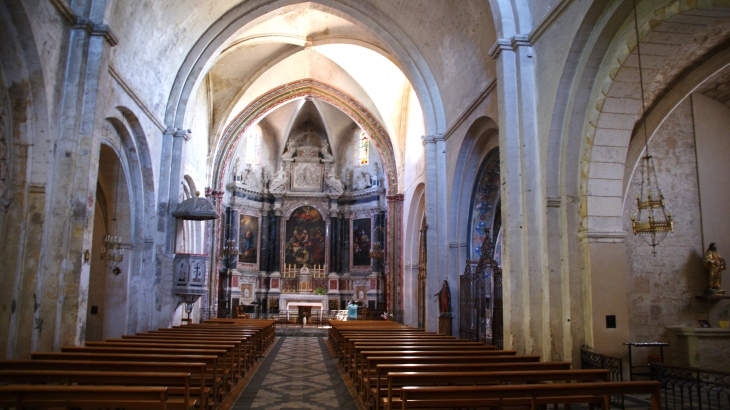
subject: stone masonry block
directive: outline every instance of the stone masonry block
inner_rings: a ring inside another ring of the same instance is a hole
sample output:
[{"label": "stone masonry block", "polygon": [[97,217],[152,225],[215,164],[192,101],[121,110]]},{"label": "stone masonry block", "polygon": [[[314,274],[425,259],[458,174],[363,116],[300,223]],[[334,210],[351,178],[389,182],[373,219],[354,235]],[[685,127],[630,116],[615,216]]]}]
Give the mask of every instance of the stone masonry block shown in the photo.
[{"label": "stone masonry block", "polygon": [[602,128],[598,128],[595,132],[595,135],[593,143],[596,145],[609,146],[627,146],[631,135],[631,130],[622,130]]},{"label": "stone masonry block", "polygon": [[592,163],[589,170],[589,178],[617,179],[623,179],[624,171],[624,165],[616,163]]},{"label": "stone masonry block", "polygon": [[590,216],[621,216],[622,212],[622,198],[619,196],[614,197],[604,196],[590,196],[587,198],[588,214]]},{"label": "stone masonry block", "polygon": [[623,181],[618,179],[594,179],[596,178],[588,180],[587,194],[591,196],[621,196],[623,192]]},{"label": "stone masonry block", "polygon": [[622,147],[608,146],[600,146],[594,144],[591,155],[592,161],[603,162],[613,162],[623,164],[626,158],[626,148]]},{"label": "stone masonry block", "polygon": [[607,98],[603,107],[603,112],[609,113],[632,114],[634,115],[641,110],[641,102],[639,99],[627,98]]},{"label": "stone masonry block", "polygon": [[618,129],[629,130],[633,129],[634,122],[636,121],[636,115],[619,114],[611,113],[602,113],[599,118],[597,126],[600,128],[605,128]]}]

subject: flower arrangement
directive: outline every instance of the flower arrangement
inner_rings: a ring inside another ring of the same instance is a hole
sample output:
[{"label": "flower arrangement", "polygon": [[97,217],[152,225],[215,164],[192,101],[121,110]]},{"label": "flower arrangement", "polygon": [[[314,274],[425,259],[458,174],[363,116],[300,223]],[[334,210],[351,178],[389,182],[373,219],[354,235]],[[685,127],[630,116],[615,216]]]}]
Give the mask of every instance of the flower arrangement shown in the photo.
[{"label": "flower arrangement", "polygon": [[318,295],[323,295],[325,294],[325,290],[322,286],[315,288],[314,293]]},{"label": "flower arrangement", "polygon": [[382,319],[385,320],[394,320],[394,319],[393,315],[388,313],[389,312],[384,312],[381,316]]}]

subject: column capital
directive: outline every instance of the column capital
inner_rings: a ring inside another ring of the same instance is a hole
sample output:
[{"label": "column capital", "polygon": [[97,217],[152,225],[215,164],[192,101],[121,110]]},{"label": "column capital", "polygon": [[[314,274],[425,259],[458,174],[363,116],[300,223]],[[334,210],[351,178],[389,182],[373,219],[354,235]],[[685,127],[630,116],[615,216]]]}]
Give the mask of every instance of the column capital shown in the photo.
[{"label": "column capital", "polygon": [[402,194],[396,194],[392,195],[386,195],[386,199],[390,202],[403,202],[404,200],[404,195]]},{"label": "column capital", "polygon": [[531,47],[530,36],[525,34],[517,34],[509,38],[502,38],[498,39],[488,52],[491,57],[495,59],[499,57],[499,56],[503,50],[510,51],[516,51],[520,47]]},{"label": "column capital", "polygon": [[441,142],[444,141],[443,134],[433,134],[431,135],[426,135],[422,136],[422,143],[425,145],[431,143]]},{"label": "column capital", "polygon": [[182,137],[185,141],[189,141],[191,139],[192,135],[192,131],[189,129],[176,129],[174,135],[174,137]]}]

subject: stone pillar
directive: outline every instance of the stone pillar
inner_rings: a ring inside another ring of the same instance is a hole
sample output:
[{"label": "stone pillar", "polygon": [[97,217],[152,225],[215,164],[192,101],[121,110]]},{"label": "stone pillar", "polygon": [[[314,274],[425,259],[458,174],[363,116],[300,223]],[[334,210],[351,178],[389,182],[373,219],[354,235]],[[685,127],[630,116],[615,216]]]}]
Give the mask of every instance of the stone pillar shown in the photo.
[{"label": "stone pillar", "polygon": [[[49,205],[43,237],[46,244],[45,251],[38,256],[43,262],[35,284],[33,278],[26,278],[12,304],[17,307],[11,312],[6,358],[27,358],[31,350],[56,350],[62,345],[79,345],[84,343],[85,334],[90,264],[84,260],[84,250],[91,249],[99,151],[96,127],[97,120],[96,111],[100,73],[107,71],[109,48],[117,44],[106,25],[95,23],[103,20],[104,1],[99,1],[100,8],[66,10],[67,21],[72,21],[70,32],[63,39],[66,55],[58,59],[65,64],[58,68],[61,72],[63,88],[59,90],[58,123],[51,127],[59,133],[48,138],[55,140],[55,149],[49,155],[51,189],[45,202]],[[20,321],[21,316],[34,319]]]},{"label": "stone pillar", "polygon": [[336,272],[341,273],[340,266],[341,253],[340,250],[340,234],[339,223],[340,219],[336,216],[330,217],[330,272]]},{"label": "stone pillar", "polygon": [[270,246],[269,239],[270,241],[270,232],[269,228],[270,224],[270,216],[266,213],[262,213],[261,217],[260,242],[261,245],[259,251],[259,272],[270,272],[269,254]]},{"label": "stone pillar", "polygon": [[396,316],[396,318],[402,320],[403,303],[402,264],[402,213],[404,196],[401,194],[387,195],[388,205],[387,230],[387,238],[385,242],[386,272],[386,298],[388,306],[388,311]]},{"label": "stone pillar", "polygon": [[[425,187],[426,205],[426,216],[429,227],[426,238],[427,242],[427,248],[432,251],[427,253],[427,280],[426,295],[433,294],[440,289],[442,281],[446,279],[451,283],[457,283],[459,272],[453,272],[457,277],[449,277],[448,262],[448,250],[443,246],[448,243],[447,230],[447,202],[446,183],[445,142],[441,134],[423,136],[423,142],[425,149],[426,179]],[[426,330],[433,330],[438,328],[438,312],[432,304],[426,303]],[[458,300],[458,289],[451,292],[454,300]],[[457,319],[456,327],[460,326]]]},{"label": "stone pillar", "polygon": [[350,228],[351,222],[349,216],[343,215],[340,222],[341,234],[341,240],[340,247],[342,257],[341,258],[341,273],[349,273],[350,259],[349,260],[350,251]]},{"label": "stone pillar", "polygon": [[272,252],[270,252],[272,259],[271,268],[273,273],[280,273],[281,256],[281,239],[280,237],[282,218],[279,210],[273,218],[273,223],[271,227],[272,246],[271,248]]},{"label": "stone pillar", "polygon": [[535,88],[533,58],[533,51],[526,35],[516,35],[508,39],[499,39],[490,52],[497,61],[498,87],[501,98],[499,123],[500,167],[502,178],[503,248],[504,348],[517,350],[519,354],[536,354],[556,360],[550,350],[551,337],[562,339],[562,334],[551,335],[549,325],[551,310],[549,270],[545,256],[547,252],[545,210],[546,201],[542,171],[545,167],[536,123]]}]

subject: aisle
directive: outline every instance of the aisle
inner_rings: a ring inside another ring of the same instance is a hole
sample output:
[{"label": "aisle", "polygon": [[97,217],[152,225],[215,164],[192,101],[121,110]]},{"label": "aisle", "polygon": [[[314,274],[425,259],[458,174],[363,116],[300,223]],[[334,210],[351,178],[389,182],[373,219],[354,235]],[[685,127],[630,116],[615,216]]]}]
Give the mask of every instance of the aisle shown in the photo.
[{"label": "aisle", "polygon": [[336,366],[325,345],[324,338],[318,337],[281,337],[248,384],[232,410],[265,409],[343,409],[356,410],[357,408]]}]

